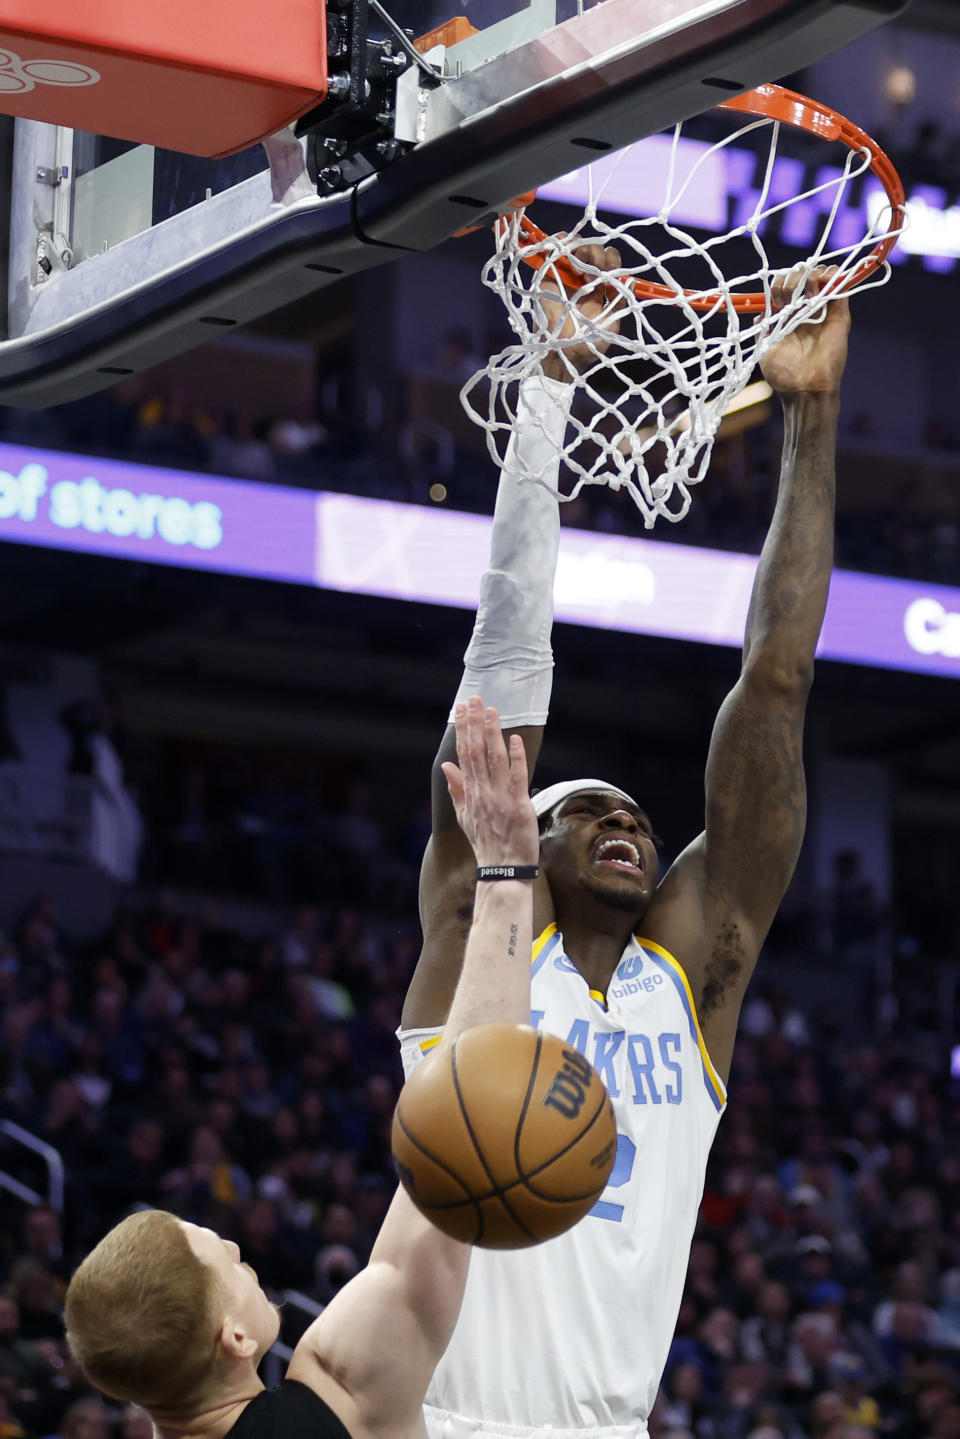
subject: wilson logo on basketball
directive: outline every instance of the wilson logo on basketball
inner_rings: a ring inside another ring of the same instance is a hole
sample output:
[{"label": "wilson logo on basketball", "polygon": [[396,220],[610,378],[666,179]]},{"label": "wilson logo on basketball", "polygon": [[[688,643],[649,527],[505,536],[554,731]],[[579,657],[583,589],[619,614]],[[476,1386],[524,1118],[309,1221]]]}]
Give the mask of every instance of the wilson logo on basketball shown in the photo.
[{"label": "wilson logo on basketball", "polygon": [[72,88],[94,85],[102,79],[101,74],[91,67],[68,61],[56,59],[24,60],[14,52],[0,48],[0,95],[29,93],[39,85]]},{"label": "wilson logo on basketball", "polygon": [[590,1065],[577,1051],[566,1049],[562,1052],[564,1061],[543,1101],[543,1106],[555,1109],[567,1119],[575,1119],[580,1113],[590,1087],[593,1071]]}]

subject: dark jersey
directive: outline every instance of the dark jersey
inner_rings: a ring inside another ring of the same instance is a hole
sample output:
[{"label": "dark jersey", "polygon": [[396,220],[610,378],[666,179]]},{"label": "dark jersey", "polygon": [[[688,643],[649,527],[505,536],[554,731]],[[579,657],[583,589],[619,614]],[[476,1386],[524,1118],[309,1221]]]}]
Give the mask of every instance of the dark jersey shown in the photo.
[{"label": "dark jersey", "polygon": [[327,1404],[309,1387],[295,1380],[284,1380],[277,1388],[266,1390],[251,1401],[224,1439],[350,1439],[349,1432]]}]

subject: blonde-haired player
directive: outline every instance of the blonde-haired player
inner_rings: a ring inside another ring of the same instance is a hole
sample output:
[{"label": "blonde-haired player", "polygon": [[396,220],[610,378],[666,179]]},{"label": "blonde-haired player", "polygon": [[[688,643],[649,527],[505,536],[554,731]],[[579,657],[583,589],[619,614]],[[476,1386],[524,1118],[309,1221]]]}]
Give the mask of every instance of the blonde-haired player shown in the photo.
[{"label": "blonde-haired player", "polygon": [[[541,874],[536,886],[532,975],[533,1021],[569,1040],[597,1067],[613,1098],[621,1140],[610,1184],[590,1215],[566,1235],[518,1255],[477,1254],[457,1328],[428,1392],[427,1419],[432,1439],[551,1431],[551,1439],[641,1435],[655,1397],[677,1316],[709,1149],[722,1111],[740,1005],[760,948],[795,866],[806,822],[801,732],[832,567],[836,422],[849,325],[848,305],[837,298],[821,323],[800,328],[769,354],[762,368],[784,403],[785,435],[778,500],[757,570],[746,628],[741,675],[717,717],[707,761],[705,827],[661,878],[650,818],[620,785],[604,779],[576,779],[535,795],[541,826]],[[552,686],[552,593],[559,532],[558,503],[542,486],[519,482],[511,471],[543,474],[561,449],[571,391],[568,365],[592,365],[596,355],[568,329],[572,344],[548,357],[542,374],[527,379],[498,490],[491,551],[459,699],[479,689],[524,740],[531,768],[539,751]],[[473,898],[472,857],[454,821],[440,776],[453,736],[447,731],[433,776],[433,833],[421,874],[422,955],[405,1004],[401,1042],[407,1072],[440,1035],[459,968]],[[616,252],[589,245],[578,253],[600,271],[617,268]],[[642,677],[624,677],[623,703],[642,702]],[[819,294],[831,274],[825,270],[807,281]],[[779,280],[773,300],[784,303],[786,280]]]},{"label": "blonde-haired player", "polygon": [[[345,1286],[299,1341],[282,1385],[267,1392],[257,1375],[257,1365],[278,1336],[279,1316],[233,1242],[160,1210],[133,1214],[110,1231],[74,1273],[66,1297],[66,1323],[71,1349],[92,1382],[107,1394],[145,1408],[160,1439],[411,1439],[424,1433],[421,1408],[427,1381],[453,1330],[466,1277],[469,1248],[444,1236],[422,1217],[402,1189],[391,1205],[366,1269]],[[527,793],[527,768],[519,739],[505,749],[497,713],[475,698],[457,708],[456,729],[461,766],[443,765],[449,794],[479,865],[537,867],[537,821]],[[527,1021],[530,1003],[531,879],[500,879],[482,886],[449,1019],[448,1037],[482,1022]]]}]

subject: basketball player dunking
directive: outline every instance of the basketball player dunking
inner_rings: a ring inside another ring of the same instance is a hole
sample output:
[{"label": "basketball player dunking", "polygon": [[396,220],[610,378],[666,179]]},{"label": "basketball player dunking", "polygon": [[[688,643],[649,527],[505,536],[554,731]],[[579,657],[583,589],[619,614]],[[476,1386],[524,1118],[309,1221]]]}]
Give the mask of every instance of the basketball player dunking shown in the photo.
[{"label": "basketball player dunking", "polygon": [[[527,1252],[477,1252],[455,1335],[428,1391],[427,1420],[432,1439],[551,1431],[550,1439],[641,1435],[657,1392],[677,1316],[709,1150],[722,1112],[741,998],[795,865],[806,821],[801,732],[832,565],[836,421],[849,326],[848,304],[832,301],[822,324],[802,327],[769,354],[763,372],[784,403],[785,437],[778,499],[753,586],[739,680],[719,711],[707,760],[705,828],[661,877],[650,818],[621,787],[604,779],[581,779],[551,786],[533,797],[541,827],[541,874],[535,887],[532,980],[533,1022],[569,1040],[597,1067],[613,1098],[620,1138],[611,1182],[592,1212],[570,1232]],[[527,472],[542,473],[563,437],[570,389],[562,356],[553,352],[539,375],[523,382],[520,410],[498,489],[491,556],[458,700],[478,691],[524,739],[531,770],[540,747],[551,685],[552,590],[558,543],[558,503],[543,487],[513,478],[511,457],[522,454]],[[456,825],[439,769],[435,767],[433,831],[421,874],[422,955],[405,1004],[401,1042],[407,1072],[439,1038],[460,965],[473,896],[473,859]],[[592,245],[579,253],[600,270],[617,267],[616,253]],[[593,364],[593,353],[573,343],[564,353],[572,364]],[[453,730],[447,730],[437,764],[452,755]],[[816,272],[808,282],[819,294],[831,272]],[[787,296],[781,279],[773,296],[779,309]]]},{"label": "basketball player dunking", "polygon": [[[415,1439],[425,1433],[421,1409],[428,1379],[453,1330],[466,1276],[470,1248],[440,1234],[399,1190],[391,1206],[365,1270],[346,1285],[300,1339],[282,1385],[267,1392],[257,1376],[257,1366],[279,1332],[279,1316],[235,1246],[210,1231],[160,1211],[136,1213],[112,1229],[75,1272],[66,1295],[67,1334],[72,1350],[93,1383],[114,1397],[146,1408],[158,1439]],[[451,796],[479,863],[493,867],[537,865],[537,818],[530,803],[523,747],[517,738],[506,753],[497,713],[474,698],[457,712],[460,766],[446,765]],[[500,879],[482,886],[449,1019],[448,1036],[480,1023],[528,1021],[530,1001],[528,949],[532,939],[532,880]]]}]

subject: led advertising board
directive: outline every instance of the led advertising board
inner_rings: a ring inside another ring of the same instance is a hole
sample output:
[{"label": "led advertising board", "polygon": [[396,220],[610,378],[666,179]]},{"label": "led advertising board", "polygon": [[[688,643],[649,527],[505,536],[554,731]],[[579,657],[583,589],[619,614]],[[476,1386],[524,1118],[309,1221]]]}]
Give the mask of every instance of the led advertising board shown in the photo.
[{"label": "led advertising board", "polygon": [[[0,444],[0,540],[288,582],[400,600],[474,609],[488,553],[491,522],[487,517],[346,495],[255,483]],[[654,540],[563,529],[555,594],[558,619],[582,625],[729,646],[741,645],[756,559],[750,556]],[[823,658],[960,678],[960,588],[839,571],[834,574],[819,654]]]}]

